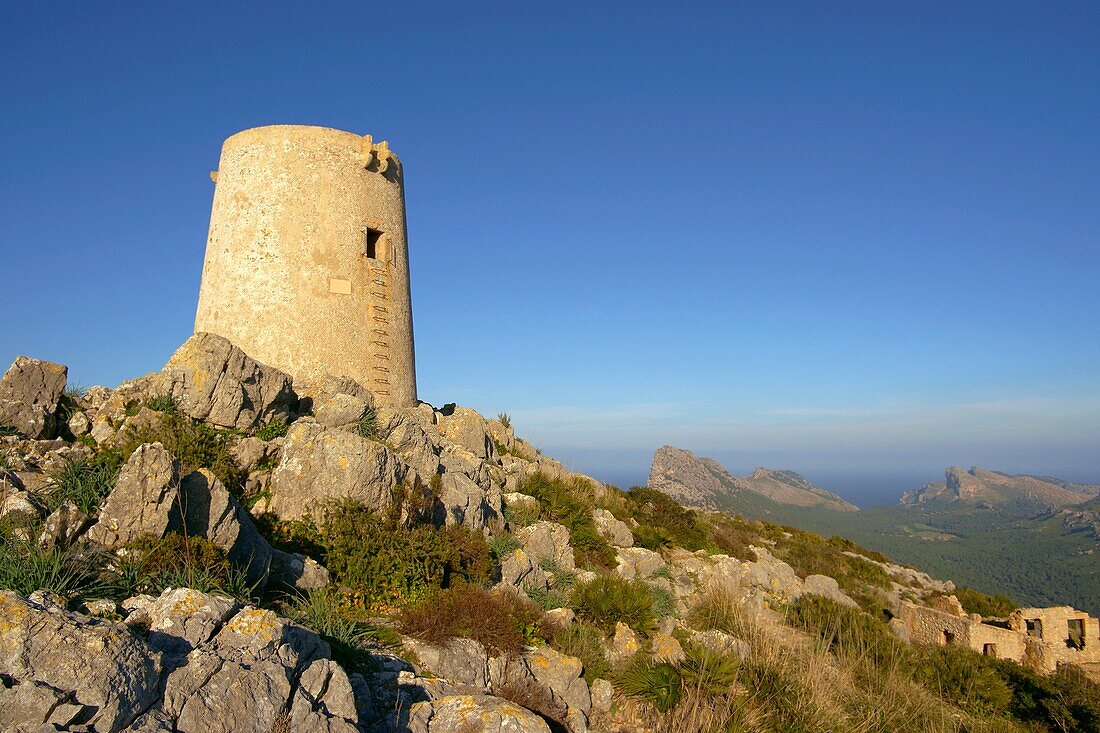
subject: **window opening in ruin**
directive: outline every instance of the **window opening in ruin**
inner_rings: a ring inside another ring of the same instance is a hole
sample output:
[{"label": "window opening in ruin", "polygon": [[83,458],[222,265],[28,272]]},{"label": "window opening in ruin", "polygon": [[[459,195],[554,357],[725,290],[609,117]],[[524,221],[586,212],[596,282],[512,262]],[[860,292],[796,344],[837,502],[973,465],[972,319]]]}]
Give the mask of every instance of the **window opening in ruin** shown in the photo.
[{"label": "window opening in ruin", "polygon": [[1027,633],[1030,636],[1037,638],[1042,639],[1043,635],[1042,623],[1041,619],[1027,619],[1025,621]]},{"label": "window opening in ruin", "polygon": [[995,658],[997,657],[997,648],[995,644],[989,643],[984,644],[982,653],[984,657],[985,656]]},{"label": "window opening in ruin", "polygon": [[370,228],[364,228],[365,240],[365,249],[364,253],[367,258],[374,259],[382,259],[382,241],[384,236],[383,232]]},{"label": "window opening in ruin", "polygon": [[943,645],[953,645],[955,642],[955,634],[944,629],[941,641]]},{"label": "window opening in ruin", "polygon": [[1080,650],[1085,647],[1084,623],[1083,619],[1070,619],[1067,621],[1068,631],[1068,636],[1066,640],[1067,647]]}]

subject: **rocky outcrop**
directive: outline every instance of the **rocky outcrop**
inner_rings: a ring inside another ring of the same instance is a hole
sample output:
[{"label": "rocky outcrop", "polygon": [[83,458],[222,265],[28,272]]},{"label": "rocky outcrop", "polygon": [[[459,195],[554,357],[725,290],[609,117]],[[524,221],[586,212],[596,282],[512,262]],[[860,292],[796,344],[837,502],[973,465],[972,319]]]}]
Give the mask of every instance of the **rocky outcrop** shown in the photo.
[{"label": "rocky outcrop", "polygon": [[373,404],[373,397],[369,390],[350,378],[327,375],[309,382],[298,389],[300,402],[299,411],[303,414],[311,414],[318,423],[328,427],[347,428],[357,427]]},{"label": "rocky outcrop", "polygon": [[916,505],[931,502],[942,502],[981,505],[996,505],[1015,502],[1057,507],[1065,507],[1085,503],[1100,492],[1100,486],[1067,482],[1054,478],[1025,475],[1013,475],[972,467],[968,470],[953,466],[945,469],[945,482],[930,482],[920,489],[905,492],[900,500],[903,505]]},{"label": "rocky outcrop", "polygon": [[8,427],[31,439],[50,439],[57,435],[56,411],[67,382],[67,367],[50,362],[18,356],[0,381],[0,427]]},{"label": "rocky outcrop", "polygon": [[634,546],[634,537],[629,525],[617,519],[608,511],[604,509],[596,509],[593,513],[593,519],[597,530],[613,547],[622,548],[629,548]]},{"label": "rocky outcrop", "polygon": [[348,431],[327,427],[311,421],[297,421],[290,429],[286,437],[281,461],[272,474],[269,500],[265,507],[283,519],[297,519],[317,513],[327,499],[351,498],[379,511],[385,510],[390,504],[393,488],[410,477],[407,465],[386,446]]},{"label": "rocky outcrop", "polygon": [[407,711],[397,711],[386,721],[373,729],[378,733],[394,731],[411,733],[550,733],[550,729],[544,720],[537,715],[511,702],[494,696],[465,694],[467,695],[449,695],[436,699],[416,702]]},{"label": "rocky outcrop", "polygon": [[255,429],[272,420],[286,420],[295,401],[289,376],[278,370],[255,361],[225,338],[209,333],[196,333],[176,351],[164,368],[161,375],[165,389],[173,398],[178,408],[192,418],[203,420],[219,427],[246,430]]},{"label": "rocky outcrop", "polygon": [[655,452],[647,487],[664,492],[686,506],[715,509],[737,505],[741,502],[763,499],[781,504],[800,506],[813,506],[840,511],[858,511],[856,507],[832,492],[815,486],[802,476],[792,471],[758,468],[746,476],[734,476],[713,459],[695,456],[692,452],[665,445]]},{"label": "rocky outcrop", "polygon": [[574,570],[576,566],[568,529],[562,525],[546,521],[540,521],[523,528],[516,532],[516,537],[521,544],[523,549],[533,562],[540,565],[552,565],[558,569],[568,571]]},{"label": "rocky outcrop", "polygon": [[[159,598],[139,597],[122,604],[131,611],[123,624],[71,613],[41,593],[27,600],[9,592],[0,592],[0,731],[40,731],[45,723],[56,726],[83,725],[79,730],[114,731],[175,731],[179,733],[268,733],[278,729],[340,733],[357,733],[359,720],[353,688],[346,674],[330,660],[328,647],[317,635],[265,611],[187,589],[166,590]],[[147,629],[145,641],[128,627]]]},{"label": "rocky outcrop", "polygon": [[98,522],[87,532],[88,539],[107,547],[119,546],[146,534],[162,537],[170,528],[179,528],[182,520],[179,514],[179,464],[160,443],[144,444],[136,449],[121,470],[117,484],[107,497],[101,509]]}]

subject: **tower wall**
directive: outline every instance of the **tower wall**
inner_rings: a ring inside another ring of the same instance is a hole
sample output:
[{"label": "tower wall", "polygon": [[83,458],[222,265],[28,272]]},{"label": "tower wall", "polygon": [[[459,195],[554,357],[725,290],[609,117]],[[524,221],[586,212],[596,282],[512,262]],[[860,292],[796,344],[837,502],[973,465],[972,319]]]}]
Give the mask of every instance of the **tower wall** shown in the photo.
[{"label": "tower wall", "polygon": [[371,390],[380,404],[406,406],[417,403],[402,168],[385,143],[374,144],[371,138],[327,128],[304,126],[270,126],[245,130],[224,141],[216,181],[195,329],[225,336],[256,359],[306,381],[323,373],[353,378]]}]

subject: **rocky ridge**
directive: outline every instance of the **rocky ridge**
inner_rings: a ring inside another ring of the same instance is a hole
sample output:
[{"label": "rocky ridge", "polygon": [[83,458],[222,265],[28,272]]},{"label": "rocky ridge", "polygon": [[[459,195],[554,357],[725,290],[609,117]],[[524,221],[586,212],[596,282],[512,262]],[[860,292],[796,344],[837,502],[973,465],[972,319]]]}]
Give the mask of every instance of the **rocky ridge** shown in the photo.
[{"label": "rocky ridge", "polygon": [[945,469],[945,482],[931,482],[919,489],[904,493],[900,501],[904,505],[914,505],[932,502],[955,502],[978,505],[994,506],[1013,502],[1060,507],[1067,507],[1083,503],[1100,494],[1100,486],[1067,482],[1048,477],[1038,477],[1027,475],[1012,475],[973,467],[968,470],[953,466]]},{"label": "rocky ridge", "polygon": [[857,511],[856,507],[832,492],[815,486],[801,475],[791,471],[759,468],[744,476],[731,475],[722,465],[710,458],[696,456],[689,451],[670,446],[663,446],[655,452],[647,485],[671,496],[684,505],[712,509],[720,509],[723,501],[744,493],[755,494],[777,503],[798,506],[818,506],[840,511]]}]

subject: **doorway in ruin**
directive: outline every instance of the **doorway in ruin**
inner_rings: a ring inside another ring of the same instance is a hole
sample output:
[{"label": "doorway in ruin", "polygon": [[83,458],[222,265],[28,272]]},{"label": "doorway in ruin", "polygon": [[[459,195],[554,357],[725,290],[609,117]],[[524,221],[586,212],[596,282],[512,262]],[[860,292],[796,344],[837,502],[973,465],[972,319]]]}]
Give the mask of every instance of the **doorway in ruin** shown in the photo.
[{"label": "doorway in ruin", "polygon": [[1085,628],[1083,619],[1071,619],[1067,620],[1068,634],[1066,641],[1067,646],[1071,648],[1080,650],[1085,648]]},{"label": "doorway in ruin", "polygon": [[1025,621],[1027,634],[1038,639],[1043,639],[1043,627],[1041,619],[1026,619]]},{"label": "doorway in ruin", "polygon": [[941,645],[951,645],[955,644],[955,634],[947,630],[943,630],[941,638]]},{"label": "doorway in ruin", "polygon": [[991,643],[987,643],[983,645],[982,655],[989,657],[996,658],[998,657],[996,644]]}]

